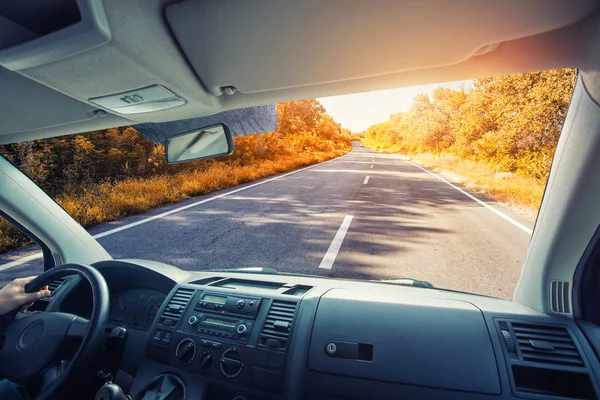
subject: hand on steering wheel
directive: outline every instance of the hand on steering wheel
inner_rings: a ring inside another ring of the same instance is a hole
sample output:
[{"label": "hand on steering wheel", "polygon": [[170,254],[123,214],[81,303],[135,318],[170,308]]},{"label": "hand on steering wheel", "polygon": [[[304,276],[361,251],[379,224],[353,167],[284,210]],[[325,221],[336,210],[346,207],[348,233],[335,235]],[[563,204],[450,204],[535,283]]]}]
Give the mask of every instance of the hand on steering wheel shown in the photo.
[{"label": "hand on steering wheel", "polygon": [[[14,382],[27,383],[36,380],[41,381],[41,390],[34,400],[44,400],[55,399],[65,392],[76,378],[78,372],[84,370],[100,346],[105,330],[109,313],[109,290],[103,277],[94,267],[78,264],[67,264],[47,271],[33,280],[25,286],[25,292],[29,293],[37,291],[50,283],[67,275],[78,275],[84,278],[90,283],[93,299],[93,308],[90,320],[72,314],[57,312],[36,312],[28,316],[20,315],[0,328],[0,337],[5,339],[0,351],[0,375]],[[80,341],[79,347],[71,358],[61,352],[65,348],[64,344],[69,340]]]},{"label": "hand on steering wheel", "polygon": [[36,301],[44,297],[51,296],[47,286],[36,292],[27,293],[24,289],[26,285],[33,280],[36,276],[31,276],[25,278],[15,279],[2,288],[0,290],[0,315],[5,315],[17,310],[23,312]]}]

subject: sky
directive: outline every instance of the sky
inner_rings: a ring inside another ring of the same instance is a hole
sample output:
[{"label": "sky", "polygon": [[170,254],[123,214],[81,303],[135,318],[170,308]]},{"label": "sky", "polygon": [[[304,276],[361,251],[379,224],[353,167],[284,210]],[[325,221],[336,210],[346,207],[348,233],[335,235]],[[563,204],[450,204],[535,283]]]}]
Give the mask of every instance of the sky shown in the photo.
[{"label": "sky", "polygon": [[466,88],[471,87],[472,81],[458,81],[446,83],[409,87],[405,88],[385,90],[322,98],[317,99],[324,106],[328,114],[330,115],[345,128],[349,129],[353,132],[360,132],[365,130],[372,125],[388,120],[389,116],[394,113],[408,110],[411,106],[416,95],[421,93],[432,94],[435,89],[439,87],[447,87],[453,89],[459,89],[462,85]]}]

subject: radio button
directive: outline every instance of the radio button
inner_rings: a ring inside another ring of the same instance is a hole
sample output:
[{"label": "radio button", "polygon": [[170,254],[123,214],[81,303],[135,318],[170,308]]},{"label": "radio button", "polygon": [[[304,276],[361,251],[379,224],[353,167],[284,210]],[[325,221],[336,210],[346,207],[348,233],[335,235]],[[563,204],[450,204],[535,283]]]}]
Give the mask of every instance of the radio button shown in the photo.
[{"label": "radio button", "polygon": [[222,347],[222,344],[219,342],[214,341],[210,340],[202,339],[200,343],[204,346],[213,348],[218,349]]},{"label": "radio button", "polygon": [[160,341],[162,338],[164,334],[164,331],[157,329],[153,338],[153,340]]},{"label": "radio button", "polygon": [[240,299],[236,301],[235,306],[237,310],[242,309],[245,305],[245,301],[244,299]]}]

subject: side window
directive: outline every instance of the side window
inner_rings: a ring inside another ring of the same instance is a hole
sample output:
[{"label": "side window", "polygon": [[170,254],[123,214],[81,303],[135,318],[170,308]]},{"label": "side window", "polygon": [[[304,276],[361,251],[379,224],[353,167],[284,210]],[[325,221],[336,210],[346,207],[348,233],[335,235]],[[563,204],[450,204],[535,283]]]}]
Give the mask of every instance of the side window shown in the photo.
[{"label": "side window", "polygon": [[0,216],[0,287],[17,278],[40,275],[44,270],[44,258],[42,248],[8,219]]}]

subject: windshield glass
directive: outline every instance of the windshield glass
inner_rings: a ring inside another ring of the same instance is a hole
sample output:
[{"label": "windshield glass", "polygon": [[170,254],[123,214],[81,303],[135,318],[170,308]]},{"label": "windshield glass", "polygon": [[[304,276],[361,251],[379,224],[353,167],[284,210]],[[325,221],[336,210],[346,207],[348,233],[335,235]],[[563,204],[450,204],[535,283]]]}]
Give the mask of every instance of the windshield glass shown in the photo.
[{"label": "windshield glass", "polygon": [[[164,147],[150,143],[131,126],[2,146],[0,153],[24,172],[91,233],[114,258],[153,259],[188,270],[255,268],[247,273],[278,272],[364,280],[380,280],[406,284],[408,278],[419,280],[418,285],[510,298],[517,283],[575,81],[576,70],[562,69],[539,72],[283,103],[276,105],[279,124],[275,132],[234,138],[235,153],[221,158],[170,165],[165,162]],[[3,272],[19,267],[23,274],[38,274],[42,262],[13,263],[30,243],[26,237],[4,227],[0,241],[0,263],[12,262]]]}]

